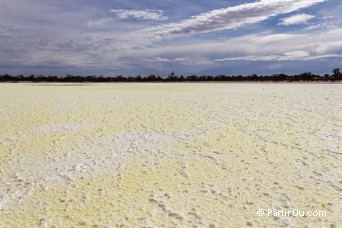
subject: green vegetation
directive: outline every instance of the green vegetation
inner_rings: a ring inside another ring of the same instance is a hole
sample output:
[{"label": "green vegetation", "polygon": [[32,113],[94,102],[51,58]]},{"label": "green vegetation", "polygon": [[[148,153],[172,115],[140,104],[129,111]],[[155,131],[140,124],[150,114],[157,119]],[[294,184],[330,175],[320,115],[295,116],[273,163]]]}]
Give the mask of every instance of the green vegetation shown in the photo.
[{"label": "green vegetation", "polygon": [[121,75],[112,77],[98,76],[78,76],[66,75],[65,77],[51,76],[47,76],[41,75],[37,76],[33,75],[27,76],[22,75],[14,76],[8,74],[0,75],[0,82],[78,82],[76,83],[83,82],[205,82],[212,81],[253,82],[265,82],[269,81],[274,82],[280,82],[317,81],[337,81],[342,80],[342,74],[339,68],[333,70],[331,75],[327,74],[323,76],[314,74],[309,72],[304,73],[295,75],[278,74],[274,74],[271,76],[259,76],[255,74],[246,76],[241,75],[237,76],[220,75],[214,76],[207,75],[201,76],[194,75],[188,76],[178,76],[173,72],[165,78],[161,77],[162,76],[152,74],[147,76],[142,77],[141,75],[135,76],[128,76],[126,77]]}]

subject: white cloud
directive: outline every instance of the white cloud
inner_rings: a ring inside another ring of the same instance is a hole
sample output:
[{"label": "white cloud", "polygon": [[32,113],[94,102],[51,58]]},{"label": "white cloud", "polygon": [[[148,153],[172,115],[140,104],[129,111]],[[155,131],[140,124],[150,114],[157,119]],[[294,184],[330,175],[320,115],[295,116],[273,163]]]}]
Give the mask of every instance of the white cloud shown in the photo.
[{"label": "white cloud", "polygon": [[134,18],[148,20],[164,20],[168,19],[165,15],[164,17],[164,12],[161,10],[134,10],[118,9],[114,9],[109,11],[115,14],[116,14],[119,19],[123,19]]},{"label": "white cloud", "polygon": [[310,20],[315,17],[315,16],[307,14],[298,14],[285,18],[281,19],[282,21],[282,22],[278,24],[288,26],[290,25],[294,25],[305,24]]},{"label": "white cloud", "polygon": [[257,55],[238,57],[227,58],[221,59],[217,59],[213,61],[217,62],[234,61],[282,61],[304,61],[311,60],[328,58],[337,57],[341,57],[342,55],[332,54],[328,55],[324,55],[310,56],[309,55],[303,56],[289,56],[287,52],[283,55]]},{"label": "white cloud", "polygon": [[190,18],[177,23],[166,24],[146,30],[154,35],[164,36],[173,35],[192,34],[208,32],[219,30],[236,28],[248,24],[257,23],[265,20],[273,16],[281,14],[293,12],[297,10],[315,5],[315,4],[324,2],[326,0],[263,0],[253,3],[242,4],[237,6],[214,10]]},{"label": "white cloud", "polygon": [[[142,58],[152,60],[148,62],[168,63],[180,56],[188,61],[182,61],[185,63],[202,61],[208,66],[215,64],[221,64],[228,61],[281,61],[295,61],[314,60],[332,58],[340,58],[342,51],[342,42],[340,38],[342,35],[342,28],[335,30],[327,31],[324,33],[318,33],[314,31],[297,33],[281,34],[256,34],[243,36],[231,39],[221,40],[208,40],[182,44],[177,43],[135,51],[128,51],[128,55],[138,59]],[[156,56],[163,56],[163,60],[154,58]],[[169,61],[164,61],[166,59]]]},{"label": "white cloud", "polygon": [[144,61],[151,62],[169,62],[170,60],[165,58],[157,57],[156,58],[148,59],[144,59]]},{"label": "white cloud", "polygon": [[167,58],[156,57],[154,58],[149,58],[151,59],[145,58],[144,61],[149,62],[155,63],[159,62],[157,63],[170,62],[180,62],[189,61],[189,59],[184,57],[175,58],[171,59]]},{"label": "white cloud", "polygon": [[87,25],[90,27],[102,26],[103,25],[109,23],[113,21],[113,18],[109,18],[111,17],[107,18],[102,18],[100,19],[87,21]]},{"label": "white cloud", "polygon": [[[342,50],[342,42],[339,37],[342,35],[342,29],[338,29],[321,34],[310,33],[298,34],[277,34],[264,36],[256,35],[241,37],[239,42],[237,39],[230,40],[231,46],[234,46],[234,49],[230,48],[224,50],[228,53],[234,53],[226,58],[215,59],[215,62],[236,61],[298,61],[314,60],[318,59],[333,58],[333,57],[340,58]],[[284,38],[277,41],[277,37],[282,36]],[[243,42],[248,44],[246,48],[243,46]]]}]

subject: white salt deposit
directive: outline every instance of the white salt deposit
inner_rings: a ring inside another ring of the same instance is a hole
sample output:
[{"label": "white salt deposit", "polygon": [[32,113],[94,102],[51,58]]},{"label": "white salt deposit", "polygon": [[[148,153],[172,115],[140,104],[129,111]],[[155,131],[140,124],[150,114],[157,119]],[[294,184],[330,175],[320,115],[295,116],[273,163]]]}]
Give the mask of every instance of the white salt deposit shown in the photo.
[{"label": "white salt deposit", "polygon": [[[70,227],[85,226],[112,227],[116,226],[137,227],[210,227],[283,226],[287,227],[324,226],[338,227],[341,222],[342,159],[341,152],[342,112],[342,85],[274,84],[220,84],[92,84],[86,87],[72,86],[55,86],[23,84],[0,84],[0,104],[4,111],[0,113],[0,227],[28,227],[49,226]],[[257,209],[282,209],[319,210],[328,212],[327,217],[260,217],[256,215]]]},{"label": "white salt deposit", "polygon": [[78,131],[90,129],[95,127],[95,125],[89,124],[78,124],[74,123],[76,124],[54,124],[39,126],[34,127],[34,130],[40,131],[48,133],[62,132],[65,131]]}]

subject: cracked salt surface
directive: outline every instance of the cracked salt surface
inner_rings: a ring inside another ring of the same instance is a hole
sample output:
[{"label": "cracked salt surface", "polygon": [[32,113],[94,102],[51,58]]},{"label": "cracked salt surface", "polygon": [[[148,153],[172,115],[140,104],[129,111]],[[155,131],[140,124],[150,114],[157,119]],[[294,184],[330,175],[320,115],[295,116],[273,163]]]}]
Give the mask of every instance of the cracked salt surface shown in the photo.
[{"label": "cracked salt surface", "polygon": [[[70,226],[189,227],[282,226],[337,226],[342,223],[342,210],[340,206],[342,186],[341,154],[342,100],[341,85],[255,84],[92,84],[86,87],[72,86],[40,86],[33,89],[31,84],[1,84],[0,103],[6,112],[0,114],[0,227]],[[328,216],[323,218],[313,217],[300,218],[292,217],[257,217],[256,212],[259,208],[314,210],[327,211]],[[335,99],[326,99],[333,94]]]}]

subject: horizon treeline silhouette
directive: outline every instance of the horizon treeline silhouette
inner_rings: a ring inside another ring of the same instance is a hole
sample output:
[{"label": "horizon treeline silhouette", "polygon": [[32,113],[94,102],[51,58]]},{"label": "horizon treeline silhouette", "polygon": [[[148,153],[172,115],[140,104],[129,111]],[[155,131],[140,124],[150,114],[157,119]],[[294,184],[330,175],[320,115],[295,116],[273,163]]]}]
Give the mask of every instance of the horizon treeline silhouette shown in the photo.
[{"label": "horizon treeline silhouette", "polygon": [[224,81],[229,82],[265,82],[269,81],[274,82],[279,82],[283,81],[287,82],[310,81],[333,81],[342,80],[342,74],[339,68],[333,70],[331,75],[327,74],[323,75],[323,76],[307,72],[300,74],[290,75],[282,74],[274,74],[270,76],[260,76],[255,74],[246,76],[240,75],[236,76],[222,75],[213,76],[209,75],[197,76],[198,75],[182,76],[184,75],[179,76],[175,74],[175,72],[170,73],[167,77],[163,77],[153,74],[146,76],[136,75],[138,76],[125,76],[121,75],[115,76],[104,76],[102,75],[98,76],[94,75],[90,76],[81,76],[67,75],[63,77],[54,76],[34,75],[27,76],[21,75],[13,76],[8,74],[0,75],[0,82],[203,82],[216,81],[220,82]]}]

